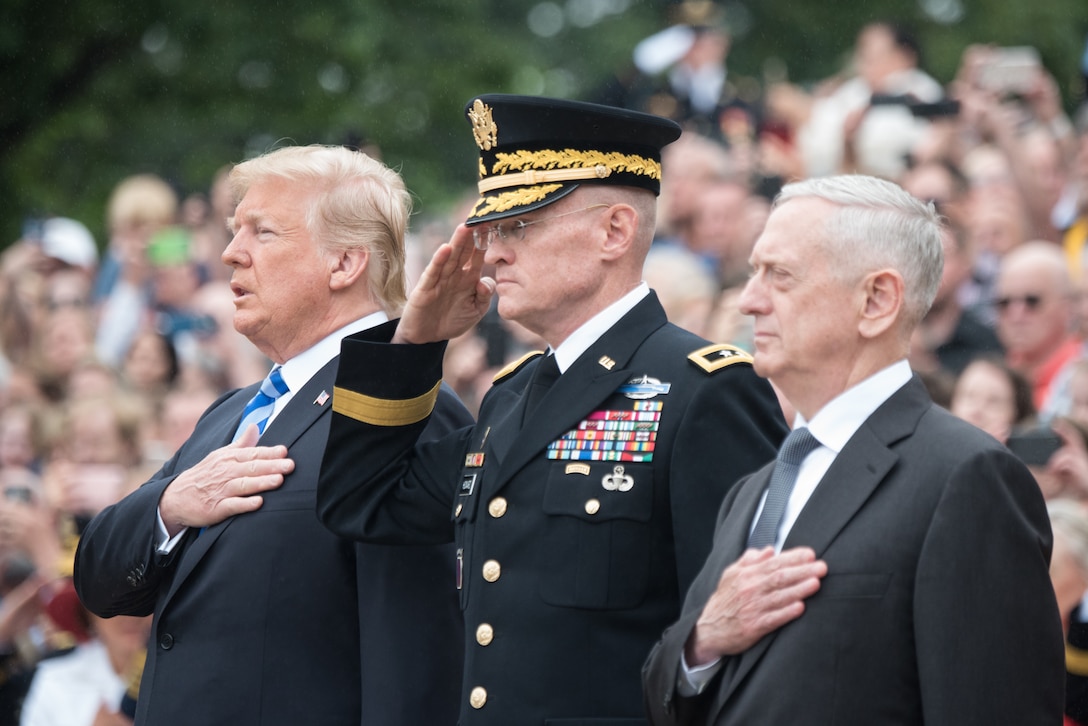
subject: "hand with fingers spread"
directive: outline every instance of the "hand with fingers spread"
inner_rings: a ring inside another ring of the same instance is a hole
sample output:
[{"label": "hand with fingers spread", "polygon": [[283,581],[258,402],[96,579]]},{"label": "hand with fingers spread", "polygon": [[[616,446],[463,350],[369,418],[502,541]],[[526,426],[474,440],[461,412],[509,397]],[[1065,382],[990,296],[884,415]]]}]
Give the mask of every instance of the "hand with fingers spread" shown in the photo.
[{"label": "hand with fingers spread", "polygon": [[264,503],[261,494],[281,486],[285,475],[294,470],[294,461],[288,457],[287,447],[281,445],[269,447],[256,446],[259,436],[257,425],[249,426],[236,442],[211,452],[197,465],[181,473],[165,490],[159,502],[159,511],[169,534],[173,536],[186,527],[207,527],[235,515],[257,510]]},{"label": "hand with fingers spread", "polygon": [[452,339],[463,333],[477,323],[487,311],[495,288],[494,280],[481,276],[485,253],[475,247],[471,230],[462,223],[455,231],[449,242],[439,247],[409,297],[392,343],[427,343]]},{"label": "hand with fingers spread", "polygon": [[699,666],[725,656],[738,654],[750,648],[764,636],[801,616],[805,609],[804,600],[819,591],[821,579],[827,574],[827,564],[817,558],[810,548],[796,548],[776,554],[771,546],[761,549],[749,549],[734,563],[724,570],[717,588],[708,601],[687,643],[684,656],[689,666]]}]

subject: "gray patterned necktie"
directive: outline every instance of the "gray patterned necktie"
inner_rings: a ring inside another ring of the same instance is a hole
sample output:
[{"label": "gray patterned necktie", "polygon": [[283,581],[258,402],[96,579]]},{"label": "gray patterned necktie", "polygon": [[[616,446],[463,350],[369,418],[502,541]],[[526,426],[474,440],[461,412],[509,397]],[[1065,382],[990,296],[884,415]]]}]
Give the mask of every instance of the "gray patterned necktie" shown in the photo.
[{"label": "gray patterned necktie", "polygon": [[796,480],[801,464],[807,455],[820,445],[817,440],[805,426],[792,430],[785,440],[777,456],[763,509],[749,538],[748,548],[760,548],[774,544],[786,505]]}]

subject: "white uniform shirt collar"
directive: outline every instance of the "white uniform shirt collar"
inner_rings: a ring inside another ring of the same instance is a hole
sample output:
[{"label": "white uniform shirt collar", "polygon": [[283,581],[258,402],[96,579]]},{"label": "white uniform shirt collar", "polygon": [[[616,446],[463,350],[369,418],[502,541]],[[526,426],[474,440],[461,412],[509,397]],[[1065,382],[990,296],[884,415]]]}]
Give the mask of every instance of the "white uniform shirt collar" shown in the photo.
[{"label": "white uniform shirt collar", "polygon": [[576,330],[561,344],[555,350],[556,364],[561,372],[565,371],[606,332],[651,292],[647,283],[641,282],[638,286],[594,316]]}]

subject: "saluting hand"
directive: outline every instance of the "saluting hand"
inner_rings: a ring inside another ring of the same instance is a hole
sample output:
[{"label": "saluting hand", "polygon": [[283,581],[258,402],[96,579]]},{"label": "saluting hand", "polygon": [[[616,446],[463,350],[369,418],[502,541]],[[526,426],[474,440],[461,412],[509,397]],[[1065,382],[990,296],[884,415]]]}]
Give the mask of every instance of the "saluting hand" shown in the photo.
[{"label": "saluting hand", "polygon": [[481,319],[487,311],[496,286],[491,278],[481,276],[485,253],[475,248],[471,230],[463,224],[458,226],[450,240],[438,248],[409,297],[392,342],[420,344],[452,339],[467,331]]},{"label": "saluting hand", "polygon": [[159,510],[171,538],[185,527],[207,527],[235,515],[257,510],[263,503],[262,493],[279,487],[283,482],[284,476],[294,470],[294,461],[288,457],[287,446],[280,445],[268,447],[257,446],[259,434],[256,424],[250,424],[236,442],[211,452],[200,462],[182,473],[166,488],[159,502]]},{"label": "saluting hand", "polygon": [[716,590],[709,599],[686,645],[685,660],[692,667],[705,664],[723,656],[739,654],[750,648],[764,636],[800,616],[804,611],[804,600],[819,591],[821,578],[827,574],[826,562],[816,560],[814,551],[808,548],[795,548],[776,554],[771,546],[760,549],[749,549],[735,562],[724,570]]}]

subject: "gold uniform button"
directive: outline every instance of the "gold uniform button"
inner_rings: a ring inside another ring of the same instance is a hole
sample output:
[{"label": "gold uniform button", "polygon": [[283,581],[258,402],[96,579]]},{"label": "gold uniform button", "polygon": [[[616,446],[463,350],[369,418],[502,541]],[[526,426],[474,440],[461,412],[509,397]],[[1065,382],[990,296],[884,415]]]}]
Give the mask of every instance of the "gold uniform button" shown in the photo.
[{"label": "gold uniform button", "polygon": [[463,505],[459,503],[456,508],[454,513],[455,517],[461,516],[460,515],[463,509]]},{"label": "gold uniform button", "polygon": [[502,497],[496,497],[489,502],[488,511],[493,518],[501,518],[506,513],[508,504],[506,499]]},{"label": "gold uniform button", "polygon": [[595,515],[599,510],[601,505],[599,500],[595,498],[590,498],[585,504],[585,510],[587,514],[591,515]]},{"label": "gold uniform button", "polygon": [[482,646],[487,646],[492,642],[494,635],[493,627],[487,623],[483,623],[478,626],[476,633],[477,642]]},{"label": "gold uniform button", "polygon": [[470,705],[475,709],[480,709],[486,704],[487,698],[487,691],[482,687],[474,687],[470,694]]},{"label": "gold uniform button", "polygon": [[488,560],[483,564],[482,573],[485,580],[489,582],[495,582],[501,577],[501,565],[495,560]]}]

